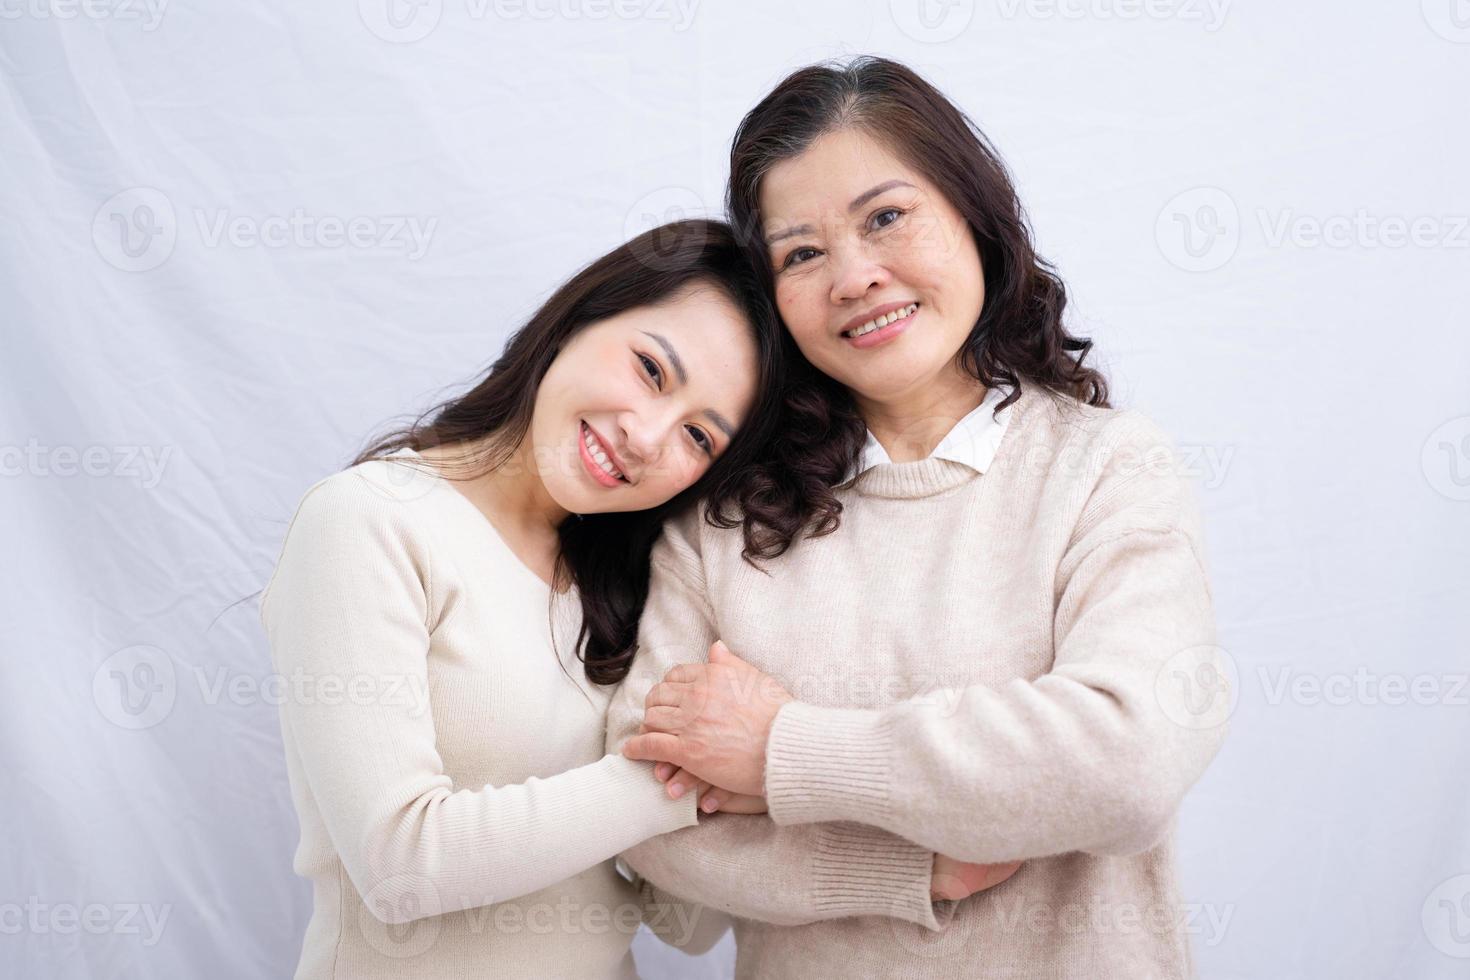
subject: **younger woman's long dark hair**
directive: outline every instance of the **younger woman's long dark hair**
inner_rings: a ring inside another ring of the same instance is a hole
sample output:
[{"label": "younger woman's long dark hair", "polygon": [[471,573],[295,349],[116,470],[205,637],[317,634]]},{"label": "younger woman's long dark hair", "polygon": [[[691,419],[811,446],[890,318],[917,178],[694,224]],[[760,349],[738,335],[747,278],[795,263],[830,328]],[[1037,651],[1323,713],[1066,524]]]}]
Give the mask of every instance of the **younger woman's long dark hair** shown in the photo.
[{"label": "younger woman's long dark hair", "polygon": [[[800,69],[783,80],[743,118],[733,139],[726,209],[737,233],[770,290],[774,285],[760,207],[761,183],[774,165],[803,153],[820,136],[846,128],[857,128],[878,139],[935,184],[966,220],[976,240],[983,268],[985,298],[981,314],[957,356],[961,367],[988,388],[1000,382],[1015,389],[996,408],[997,412],[1019,397],[1023,380],[1096,406],[1108,406],[1108,388],[1103,374],[1082,364],[1093,341],[1072,336],[1062,323],[1067,291],[1052,266],[1035,253],[1026,217],[1004,163],[975,124],[933,86],[903,64],[866,55],[845,64],[820,64]],[[858,463],[867,430],[848,390],[801,359],[794,359],[779,435],[739,491],[747,552],[762,558],[782,554],[805,528],[815,536],[837,529],[842,507],[832,491]]]},{"label": "younger woman's long dark hair", "polygon": [[353,465],[408,447],[416,451],[484,439],[484,450],[472,461],[473,473],[452,478],[470,479],[508,462],[529,430],[538,387],[561,346],[585,326],[628,310],[669,300],[686,286],[706,284],[721,288],[748,320],[757,346],[757,402],[729,447],[697,482],[664,505],[645,511],[573,515],[559,527],[560,548],[553,581],[577,585],[583,614],[577,652],[589,680],[598,684],[617,684],[629,671],[635,649],[638,623],[648,594],[651,549],[666,518],[704,498],[728,499],[777,423],[786,344],[763,283],[725,223],[698,219],[670,223],[645,233],[606,254],[573,276],[512,336],[486,376],[467,393],[429,409],[410,426],[377,439],[353,460]]}]

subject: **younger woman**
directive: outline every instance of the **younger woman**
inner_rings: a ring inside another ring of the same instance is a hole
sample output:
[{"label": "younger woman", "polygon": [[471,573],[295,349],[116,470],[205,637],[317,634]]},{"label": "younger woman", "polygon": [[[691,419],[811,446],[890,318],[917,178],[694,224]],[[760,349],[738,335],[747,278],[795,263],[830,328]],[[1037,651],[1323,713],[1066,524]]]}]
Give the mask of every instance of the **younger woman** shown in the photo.
[{"label": "younger woman", "polygon": [[[282,728],[301,836],[294,869],[313,883],[313,909],[296,978],[635,977],[629,944],[651,901],[615,872],[613,856],[646,838],[695,823],[698,792],[671,801],[645,764],[604,753],[604,714],[613,685],[628,671],[647,587],[649,551],[663,520],[704,494],[721,495],[766,435],[779,379],[779,337],[768,302],[724,224],[691,220],[655,230],[609,253],[572,278],[513,337],[483,382],[306,491],[260,605],[276,668],[300,694],[282,705]],[[664,904],[650,923],[662,936],[697,951],[719,936],[718,913]]]}]

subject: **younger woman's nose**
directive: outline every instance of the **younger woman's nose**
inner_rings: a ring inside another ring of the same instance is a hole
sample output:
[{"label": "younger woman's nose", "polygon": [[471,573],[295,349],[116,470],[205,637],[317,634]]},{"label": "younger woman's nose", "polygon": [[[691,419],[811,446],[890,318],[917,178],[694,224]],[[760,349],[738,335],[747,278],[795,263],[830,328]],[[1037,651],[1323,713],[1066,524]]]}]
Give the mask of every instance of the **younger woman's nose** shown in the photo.
[{"label": "younger woman's nose", "polygon": [[674,427],[671,412],[657,407],[644,412],[628,414],[620,421],[624,437],[624,450],[629,457],[629,464],[636,462],[645,466],[654,463],[661,457],[667,446],[670,430]]}]

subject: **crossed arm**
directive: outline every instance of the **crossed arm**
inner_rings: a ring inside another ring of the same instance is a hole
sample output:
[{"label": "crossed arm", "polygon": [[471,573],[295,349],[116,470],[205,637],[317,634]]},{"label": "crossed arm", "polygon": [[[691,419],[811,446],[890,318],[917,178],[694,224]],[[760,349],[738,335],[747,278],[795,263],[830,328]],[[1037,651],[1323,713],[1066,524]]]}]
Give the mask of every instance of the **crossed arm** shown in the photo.
[{"label": "crossed arm", "polygon": [[[741,917],[785,926],[848,916],[884,914],[939,930],[952,914],[954,902],[930,899],[934,852],[885,830],[849,821],[813,822],[797,827],[781,827],[765,815],[717,814],[699,816],[697,825],[647,839],[623,852],[624,861],[645,879],[675,895]],[[677,664],[700,662],[715,637],[713,617],[697,574],[666,533],[654,550],[652,583],[640,626],[639,650],[632,671],[614,695],[608,711],[607,751],[616,752],[640,730],[648,692]]]}]

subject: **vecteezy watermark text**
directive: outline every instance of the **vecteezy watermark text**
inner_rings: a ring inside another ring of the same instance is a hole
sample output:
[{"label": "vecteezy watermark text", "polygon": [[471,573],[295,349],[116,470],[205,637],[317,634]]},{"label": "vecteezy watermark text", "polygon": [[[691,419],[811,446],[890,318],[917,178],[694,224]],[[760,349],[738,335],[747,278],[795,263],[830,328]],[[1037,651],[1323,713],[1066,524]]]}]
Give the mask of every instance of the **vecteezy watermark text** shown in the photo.
[{"label": "vecteezy watermark text", "polygon": [[159,941],[173,907],[171,902],[156,906],[148,903],[101,903],[45,902],[38,896],[31,895],[25,902],[0,902],[0,935],[18,935],[24,933],[36,935],[71,935],[81,932],[93,935],[141,936],[141,945],[152,948]]},{"label": "vecteezy watermark text", "polygon": [[174,448],[132,445],[43,445],[34,436],[24,445],[0,445],[0,477],[17,477],[66,478],[77,477],[137,479],[143,489],[153,489],[158,485]]}]

